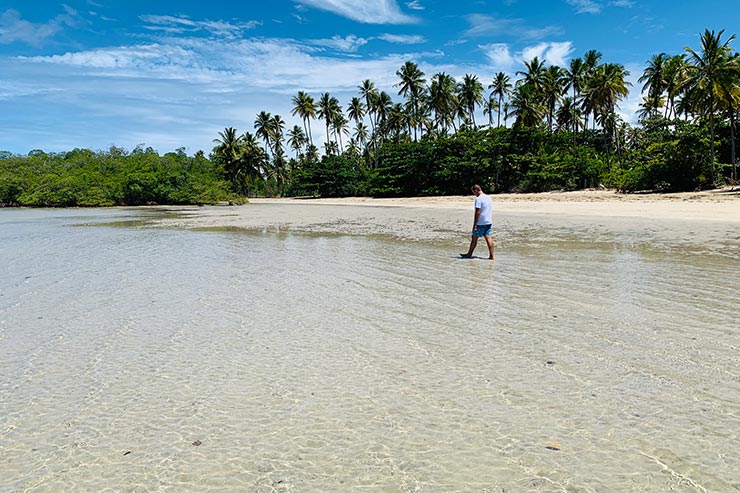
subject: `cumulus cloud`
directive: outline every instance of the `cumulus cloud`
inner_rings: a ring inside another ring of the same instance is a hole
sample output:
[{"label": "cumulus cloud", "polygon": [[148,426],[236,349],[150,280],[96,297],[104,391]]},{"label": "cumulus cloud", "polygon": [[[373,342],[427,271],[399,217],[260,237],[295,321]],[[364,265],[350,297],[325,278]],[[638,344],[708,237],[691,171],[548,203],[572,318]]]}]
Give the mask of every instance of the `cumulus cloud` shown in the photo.
[{"label": "cumulus cloud", "polygon": [[334,13],[341,16],[363,23],[374,24],[408,24],[418,22],[418,19],[403,13],[399,7],[395,0],[293,0],[298,3]]},{"label": "cumulus cloud", "polygon": [[0,17],[0,44],[8,44],[16,42],[20,42],[34,46],[41,46],[47,39],[51,38],[61,31],[65,26],[72,27],[79,25],[82,21],[77,12],[69,6],[63,5],[65,12],[42,24],[35,24],[23,19],[18,11],[11,9],[5,11]]}]

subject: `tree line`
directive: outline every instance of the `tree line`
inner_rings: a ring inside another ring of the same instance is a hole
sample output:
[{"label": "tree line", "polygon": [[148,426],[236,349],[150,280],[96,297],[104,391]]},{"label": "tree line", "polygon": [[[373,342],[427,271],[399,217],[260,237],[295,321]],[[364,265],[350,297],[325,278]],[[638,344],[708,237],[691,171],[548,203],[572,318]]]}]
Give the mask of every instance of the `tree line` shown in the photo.
[{"label": "tree line", "polygon": [[[549,65],[537,57],[524,63],[524,68],[512,76],[500,71],[485,85],[475,74],[466,74],[459,80],[442,71],[428,78],[415,62],[408,61],[396,71],[398,101],[366,79],[345,107],[327,91],[315,98],[303,90],[291,98],[291,113],[302,122],[288,129],[282,116],[262,110],[253,121],[254,132],[240,132],[230,126],[220,132],[208,157],[199,151],[193,158],[180,151],[159,156],[151,149],[137,148],[129,154],[119,148],[97,153],[79,149],[53,156],[36,150],[27,156],[0,155],[0,204],[27,205],[136,205],[146,203],[208,203],[243,200],[250,196],[328,196],[351,195],[390,196],[466,193],[474,181],[495,192],[573,189],[601,186],[627,191],[651,190],[674,191],[701,189],[737,181],[736,156],[736,129],[740,106],[740,55],[731,48],[735,35],[706,30],[699,37],[700,46],[675,54],[662,53],[651,57],[638,81],[643,84],[638,127],[624,123],[616,111],[629,92],[629,72],[620,64],[605,62],[600,52],[591,49],[565,66]],[[322,143],[313,138],[316,125],[324,127]]]},{"label": "tree line", "polygon": [[[740,97],[740,58],[730,45],[736,36],[707,30],[700,37],[700,48],[673,55],[662,53],[650,59],[639,81],[644,84],[639,126],[634,127],[621,120],[616,110],[629,92],[629,72],[621,64],[605,62],[600,52],[591,50],[562,67],[547,64],[537,57],[524,63],[524,70],[516,72],[516,79],[501,71],[485,86],[475,74],[465,74],[460,81],[443,71],[429,77],[411,60],[396,71],[399,102],[367,80],[362,81],[345,108],[326,91],[316,99],[302,90],[292,97],[291,113],[303,122],[287,130],[283,117],[261,111],[254,121],[254,133],[227,128],[218,135],[211,157],[227,169],[235,189],[246,194],[296,195],[305,194],[391,194],[458,193],[468,189],[446,183],[441,176],[473,174],[499,191],[533,191],[601,185],[626,191],[647,190],[692,190],[737,180],[735,135]],[[421,182],[437,176],[434,187],[393,187],[388,183],[400,179],[408,183]],[[320,124],[325,129],[323,143],[314,140],[312,127]],[[415,163],[423,154],[425,175]],[[487,121],[475,120],[481,112]]]}]

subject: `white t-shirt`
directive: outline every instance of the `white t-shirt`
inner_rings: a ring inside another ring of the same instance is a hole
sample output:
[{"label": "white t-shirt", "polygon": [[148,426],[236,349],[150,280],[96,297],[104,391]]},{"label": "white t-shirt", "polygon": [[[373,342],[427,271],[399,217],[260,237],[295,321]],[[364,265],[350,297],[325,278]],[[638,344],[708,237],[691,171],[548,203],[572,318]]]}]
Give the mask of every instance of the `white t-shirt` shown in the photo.
[{"label": "white t-shirt", "polygon": [[481,208],[480,213],[478,218],[477,225],[485,225],[492,224],[492,200],[488,195],[481,193],[475,200],[475,209]]}]

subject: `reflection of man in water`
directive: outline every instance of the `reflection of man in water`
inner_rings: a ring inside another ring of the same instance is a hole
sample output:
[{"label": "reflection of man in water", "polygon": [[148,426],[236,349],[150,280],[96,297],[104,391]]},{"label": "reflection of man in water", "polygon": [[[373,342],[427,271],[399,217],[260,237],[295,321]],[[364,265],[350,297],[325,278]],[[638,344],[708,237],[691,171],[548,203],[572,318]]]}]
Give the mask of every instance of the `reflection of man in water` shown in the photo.
[{"label": "reflection of man in water", "polygon": [[488,195],[484,194],[480,185],[473,185],[472,192],[476,195],[475,204],[475,213],[474,217],[471,241],[468,252],[464,254],[459,254],[464,258],[471,258],[476,247],[479,237],[484,237],[488,247],[489,253],[489,260],[494,260],[494,243],[492,237],[492,200]]}]

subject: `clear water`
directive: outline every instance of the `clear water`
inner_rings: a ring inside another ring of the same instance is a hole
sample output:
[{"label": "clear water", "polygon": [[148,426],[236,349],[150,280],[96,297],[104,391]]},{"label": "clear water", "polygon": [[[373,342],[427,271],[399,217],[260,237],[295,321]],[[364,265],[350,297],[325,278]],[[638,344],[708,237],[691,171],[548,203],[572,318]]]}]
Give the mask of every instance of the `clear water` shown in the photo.
[{"label": "clear water", "polygon": [[143,221],[169,212],[120,210],[0,210],[0,491],[249,491],[253,492],[400,491],[740,491],[740,323],[737,257],[648,248],[623,241],[576,242],[518,237],[499,247],[496,262],[454,260],[460,242],[414,242],[355,235],[307,234],[261,230],[241,232],[141,228]]}]

